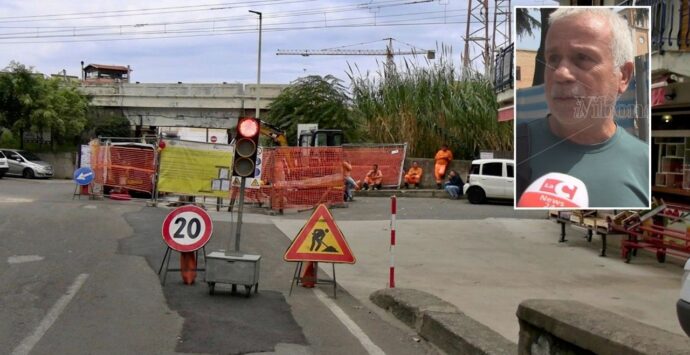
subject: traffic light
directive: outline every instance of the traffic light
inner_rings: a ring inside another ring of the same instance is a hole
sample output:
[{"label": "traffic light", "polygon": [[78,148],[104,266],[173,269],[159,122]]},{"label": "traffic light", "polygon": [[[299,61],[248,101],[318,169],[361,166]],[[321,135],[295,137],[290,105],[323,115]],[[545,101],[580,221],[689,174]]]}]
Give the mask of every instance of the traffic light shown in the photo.
[{"label": "traffic light", "polygon": [[258,147],[258,142],[260,130],[260,123],[256,118],[250,117],[239,118],[237,126],[235,142],[234,165],[234,175],[242,177],[254,177]]}]

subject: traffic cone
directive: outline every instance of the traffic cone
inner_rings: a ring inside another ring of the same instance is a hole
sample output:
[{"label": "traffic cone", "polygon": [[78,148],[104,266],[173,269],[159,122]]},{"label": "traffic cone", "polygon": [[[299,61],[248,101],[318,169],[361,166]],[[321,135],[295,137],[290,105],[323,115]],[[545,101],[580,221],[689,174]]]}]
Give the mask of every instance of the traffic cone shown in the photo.
[{"label": "traffic cone", "polygon": [[316,271],[317,263],[315,262],[307,261],[305,266],[304,271],[301,277],[301,283],[302,287],[309,288],[314,288],[316,281]]},{"label": "traffic cone", "polygon": [[182,279],[184,284],[189,285],[193,284],[195,280],[196,276],[197,263],[196,258],[195,252],[180,252],[180,267]]}]

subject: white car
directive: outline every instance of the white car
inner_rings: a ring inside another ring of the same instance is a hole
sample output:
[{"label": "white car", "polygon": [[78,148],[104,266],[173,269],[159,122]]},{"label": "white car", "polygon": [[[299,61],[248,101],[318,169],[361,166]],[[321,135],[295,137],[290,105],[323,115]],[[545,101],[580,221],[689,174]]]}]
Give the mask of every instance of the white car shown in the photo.
[{"label": "white car", "polygon": [[8,172],[9,168],[7,157],[0,151],[0,179]]},{"label": "white car", "polygon": [[463,191],[470,203],[475,204],[480,204],[485,202],[487,198],[506,199],[514,199],[514,161],[509,159],[480,159],[472,161],[467,181],[463,187]]},{"label": "white car", "polygon": [[682,328],[687,335],[690,336],[690,260],[688,260],[685,265],[684,269],[685,271],[683,276],[681,289],[680,298],[677,303],[677,315]]},{"label": "white car", "polygon": [[1,150],[8,159],[9,170],[7,174],[22,176],[26,178],[34,178],[38,177],[43,178],[49,178],[53,176],[53,168],[51,164],[40,159],[39,157],[32,153],[24,150],[8,149],[3,149]]}]

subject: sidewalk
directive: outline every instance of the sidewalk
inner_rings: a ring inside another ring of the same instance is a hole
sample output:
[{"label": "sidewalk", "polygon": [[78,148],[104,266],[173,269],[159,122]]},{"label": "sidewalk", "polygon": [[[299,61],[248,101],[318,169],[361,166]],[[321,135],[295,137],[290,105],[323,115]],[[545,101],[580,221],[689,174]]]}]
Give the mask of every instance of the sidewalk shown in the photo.
[{"label": "sidewalk", "polygon": [[[626,264],[620,259],[617,248],[611,248],[608,259],[597,256],[600,243],[598,237],[591,245],[581,238],[582,232],[568,229],[569,243],[557,243],[560,227],[551,221],[507,218],[489,218],[468,220],[398,220],[396,227],[397,243],[395,250],[396,286],[423,290],[446,300],[474,319],[486,325],[512,341],[517,341],[519,326],[515,315],[519,302],[531,298],[572,299],[615,312],[678,334],[683,334],[676,318],[675,307],[679,292],[682,267],[672,264],[658,264],[654,258],[637,257],[632,264]],[[389,263],[390,220],[350,221],[336,219],[357,259],[356,265],[337,265],[337,281],[363,303],[376,307],[368,301],[369,295],[376,290],[387,287]],[[272,218],[273,223],[289,238],[293,239],[308,217],[300,219]],[[321,268],[330,274],[330,266]]]}]

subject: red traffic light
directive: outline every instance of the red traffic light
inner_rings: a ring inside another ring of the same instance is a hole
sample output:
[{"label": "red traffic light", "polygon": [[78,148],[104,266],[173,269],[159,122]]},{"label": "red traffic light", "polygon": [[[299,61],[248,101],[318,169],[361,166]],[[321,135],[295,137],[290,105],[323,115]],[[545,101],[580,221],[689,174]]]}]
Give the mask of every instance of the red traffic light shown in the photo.
[{"label": "red traffic light", "polygon": [[240,120],[237,127],[237,131],[241,137],[252,137],[256,136],[259,132],[259,122],[254,118],[248,117]]}]

